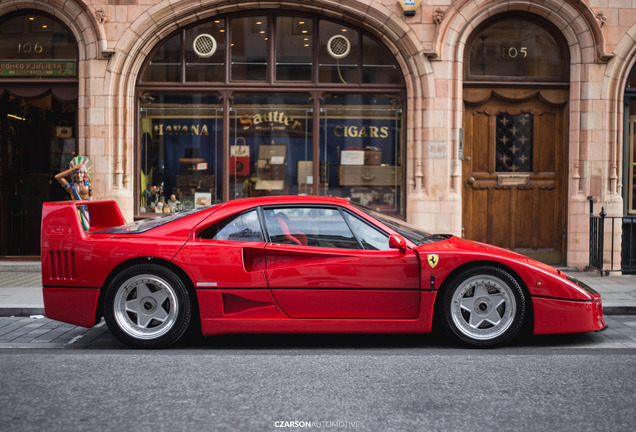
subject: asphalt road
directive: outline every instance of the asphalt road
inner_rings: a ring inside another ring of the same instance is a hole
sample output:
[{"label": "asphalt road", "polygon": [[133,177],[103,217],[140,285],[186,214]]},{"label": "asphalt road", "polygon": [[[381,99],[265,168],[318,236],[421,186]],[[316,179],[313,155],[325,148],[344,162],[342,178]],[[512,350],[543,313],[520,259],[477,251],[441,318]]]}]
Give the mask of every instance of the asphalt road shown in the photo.
[{"label": "asphalt road", "polygon": [[609,317],[610,330],[600,333],[564,336],[533,337],[504,348],[488,350],[463,349],[435,336],[288,336],[228,336],[192,341],[175,349],[156,351],[129,350],[115,341],[104,326],[87,330],[48,321],[15,318],[0,320],[0,431],[138,430],[203,431],[348,430],[373,431],[631,431],[636,429],[636,316]]}]

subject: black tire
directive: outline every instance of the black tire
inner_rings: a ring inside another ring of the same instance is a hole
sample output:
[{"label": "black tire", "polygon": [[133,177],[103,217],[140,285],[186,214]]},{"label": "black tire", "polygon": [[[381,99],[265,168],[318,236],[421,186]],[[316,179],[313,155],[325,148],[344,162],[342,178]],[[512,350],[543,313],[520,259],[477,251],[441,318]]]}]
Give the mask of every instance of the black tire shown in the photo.
[{"label": "black tire", "polygon": [[192,320],[193,300],[186,286],[178,276],[163,266],[148,263],[134,265],[116,276],[107,288],[104,299],[104,318],[111,332],[123,343],[134,348],[163,348],[174,344],[181,339],[188,329]]},{"label": "black tire", "polygon": [[515,337],[523,327],[526,315],[527,305],[526,295],[517,281],[506,271],[496,267],[488,266],[480,266],[468,269],[454,278],[442,293],[441,316],[441,322],[447,333],[459,342],[476,347],[493,347],[507,343]]}]

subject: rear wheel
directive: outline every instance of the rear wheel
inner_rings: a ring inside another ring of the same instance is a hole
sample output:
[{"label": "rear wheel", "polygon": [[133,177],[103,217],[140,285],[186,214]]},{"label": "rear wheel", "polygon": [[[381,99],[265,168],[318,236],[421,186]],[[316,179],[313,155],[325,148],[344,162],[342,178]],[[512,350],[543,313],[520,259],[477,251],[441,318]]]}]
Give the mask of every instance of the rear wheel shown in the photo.
[{"label": "rear wheel", "polygon": [[192,299],[182,280],[170,270],[155,264],[138,264],[126,270],[115,277],[107,289],[104,301],[104,315],[106,323],[113,334],[124,343],[134,348],[160,348],[169,346],[177,342],[188,330],[192,317]]},{"label": "rear wheel", "polygon": [[442,314],[441,319],[444,327],[449,334],[461,342],[478,347],[491,347],[508,342],[518,334],[524,323],[526,312],[526,298],[523,290],[515,279],[507,272],[499,268],[488,266],[480,266],[465,271],[453,279],[443,294],[442,301]]}]

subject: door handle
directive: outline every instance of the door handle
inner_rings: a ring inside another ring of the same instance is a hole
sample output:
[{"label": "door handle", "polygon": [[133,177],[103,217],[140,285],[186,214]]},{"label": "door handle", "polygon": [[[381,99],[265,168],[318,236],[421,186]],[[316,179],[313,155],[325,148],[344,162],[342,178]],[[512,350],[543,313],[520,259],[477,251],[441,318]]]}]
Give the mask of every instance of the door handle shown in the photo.
[{"label": "door handle", "polygon": [[474,184],[476,180],[475,179],[474,177],[470,176],[467,180],[467,184],[472,185]]}]

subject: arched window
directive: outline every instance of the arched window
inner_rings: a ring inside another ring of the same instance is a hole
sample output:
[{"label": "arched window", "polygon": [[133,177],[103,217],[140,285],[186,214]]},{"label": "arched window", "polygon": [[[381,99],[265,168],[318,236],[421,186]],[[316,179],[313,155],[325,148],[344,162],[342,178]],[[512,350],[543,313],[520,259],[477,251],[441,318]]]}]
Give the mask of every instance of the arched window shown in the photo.
[{"label": "arched window", "polygon": [[0,78],[32,78],[77,77],[77,44],[72,34],[61,22],[50,16],[37,11],[19,11],[21,12],[9,15],[0,20],[0,33],[2,37],[2,44],[0,44],[0,58],[2,62],[0,69]]},{"label": "arched window", "polygon": [[569,55],[566,49],[567,45],[562,41],[558,32],[547,23],[539,22],[528,16],[521,15],[510,17],[500,18],[486,22],[482,27],[475,32],[469,41],[465,66],[465,78],[466,82],[477,81],[521,81],[544,82],[568,82]]},{"label": "arched window", "polygon": [[318,194],[349,197],[361,203],[398,216],[405,216],[403,169],[404,164],[403,121],[405,90],[402,74],[394,56],[370,34],[347,24],[311,16],[274,11],[216,17],[180,30],[157,46],[146,62],[137,85],[140,106],[139,177],[139,212],[169,211],[158,202],[171,202],[173,211],[240,197],[285,194]]}]

